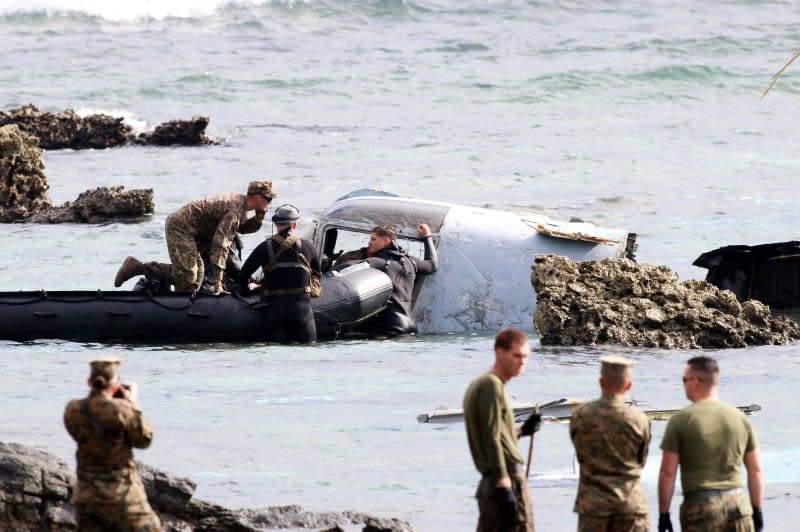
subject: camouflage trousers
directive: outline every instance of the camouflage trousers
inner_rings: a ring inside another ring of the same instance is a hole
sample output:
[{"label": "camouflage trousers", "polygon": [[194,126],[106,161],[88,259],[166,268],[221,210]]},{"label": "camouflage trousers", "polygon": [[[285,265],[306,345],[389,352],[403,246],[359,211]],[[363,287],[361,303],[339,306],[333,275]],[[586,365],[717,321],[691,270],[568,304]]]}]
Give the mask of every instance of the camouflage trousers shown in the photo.
[{"label": "camouflage trousers", "polygon": [[166,220],[165,235],[171,264],[149,262],[144,264],[145,275],[149,279],[154,279],[166,284],[174,284],[176,291],[188,291],[193,292],[198,290],[202,284],[204,273],[204,266],[195,239],[179,226],[171,222],[171,216]]},{"label": "camouflage trousers", "polygon": [[635,514],[593,515],[579,514],[578,528],[578,532],[650,532],[651,528],[647,514]]},{"label": "camouflage trousers", "polygon": [[753,532],[754,528],[751,505],[742,488],[731,490],[704,490],[684,495],[684,500],[680,508],[680,519],[681,527],[684,532]]},{"label": "camouflage trousers", "polygon": [[163,532],[160,521],[146,500],[139,503],[100,504],[94,503],[75,503],[75,515],[78,532]]},{"label": "camouflage trousers", "polygon": [[516,514],[509,517],[504,516],[499,505],[495,492],[496,480],[485,476],[479,484],[476,494],[480,514],[477,527],[477,532],[534,532],[532,506],[527,481],[520,467],[519,471],[510,474],[512,486],[512,490],[515,494],[518,501]]}]

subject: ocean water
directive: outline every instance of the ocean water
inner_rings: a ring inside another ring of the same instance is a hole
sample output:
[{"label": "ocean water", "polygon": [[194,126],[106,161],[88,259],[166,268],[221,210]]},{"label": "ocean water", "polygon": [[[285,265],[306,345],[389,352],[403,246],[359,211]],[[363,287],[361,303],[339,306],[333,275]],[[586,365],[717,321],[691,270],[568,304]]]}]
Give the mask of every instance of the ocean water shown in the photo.
[{"label": "ocean water", "polygon": [[[111,289],[118,264],[129,252],[146,259],[166,259],[163,219],[182,204],[203,195],[244,188],[252,178],[271,178],[284,199],[302,209],[305,223],[343,193],[367,186],[415,197],[502,208],[526,208],[564,220],[572,216],[639,233],[639,261],[667,264],[684,279],[704,277],[691,263],[702,252],[729,244],[754,244],[797,239],[797,105],[800,100],[800,65],[791,66],[765,100],[758,99],[773,75],[800,46],[794,3],[739,0],[715,2],[498,1],[175,1],[114,3],[83,0],[0,1],[0,106],[4,109],[32,103],[52,112],[67,108],[120,115],[142,130],[174,118],[209,115],[209,134],[224,140],[220,146],[45,152],[46,170],[54,203],[71,200],[87,188],[108,185],[155,189],[156,214],[139,224],[0,226],[0,289]],[[122,356],[124,378],[140,383],[142,406],[157,432],[154,446],[137,457],[153,465],[198,481],[197,496],[237,508],[296,503],[314,510],[352,509],[407,519],[421,530],[473,530],[477,512],[472,496],[477,482],[461,425],[417,424],[416,414],[444,405],[456,407],[469,380],[490,366],[493,331],[454,333],[379,342],[336,342],[305,348],[261,345],[111,346],[62,342],[0,343],[0,438],[46,449],[73,463],[74,444],[62,428],[61,416],[66,400],[85,394],[86,360],[101,353]],[[800,417],[794,408],[799,375],[798,345],[709,352],[722,363],[722,398],[739,405],[758,403],[764,408],[753,420],[761,440],[767,480],[766,521],[772,530],[792,530],[800,496]],[[620,352],[638,359],[633,396],[658,408],[685,406],[680,377],[685,360],[696,352],[542,347],[531,330],[534,352],[528,372],[508,386],[519,400],[544,402],[564,396],[596,396],[599,354]],[[576,479],[566,427],[552,425],[537,435],[531,487],[539,530],[572,530]],[[656,516],[656,485],[664,423],[654,423],[653,443],[643,481]],[[247,238],[248,251],[261,238]]]}]

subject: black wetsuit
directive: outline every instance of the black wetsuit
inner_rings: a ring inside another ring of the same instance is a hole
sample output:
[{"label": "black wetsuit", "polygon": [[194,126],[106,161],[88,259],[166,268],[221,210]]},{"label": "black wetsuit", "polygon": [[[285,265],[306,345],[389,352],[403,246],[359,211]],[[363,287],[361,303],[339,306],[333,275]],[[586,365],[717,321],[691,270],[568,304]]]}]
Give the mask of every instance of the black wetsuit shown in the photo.
[{"label": "black wetsuit", "polygon": [[[319,256],[315,248],[308,242],[300,239],[290,248],[278,256],[271,267],[266,271],[269,261],[281,250],[281,245],[275,237],[271,237],[257,246],[245,262],[239,275],[239,285],[245,290],[252,274],[261,267],[263,272],[262,287],[262,297],[268,304],[265,318],[268,338],[272,341],[283,342],[295,341],[302,343],[316,342],[316,330],[313,312],[310,304],[311,298],[308,292],[311,274],[320,276],[321,268]],[[287,229],[278,234],[281,240],[290,237]],[[298,250],[308,261],[308,267],[298,255]]]},{"label": "black wetsuit", "polygon": [[409,255],[392,244],[366,260],[370,266],[386,273],[393,283],[393,291],[386,308],[376,318],[372,324],[375,332],[382,334],[395,335],[414,333],[417,331],[416,323],[412,316],[412,299],[415,283],[418,275],[428,275],[438,270],[438,256],[431,237],[424,238],[425,254],[424,260]]}]

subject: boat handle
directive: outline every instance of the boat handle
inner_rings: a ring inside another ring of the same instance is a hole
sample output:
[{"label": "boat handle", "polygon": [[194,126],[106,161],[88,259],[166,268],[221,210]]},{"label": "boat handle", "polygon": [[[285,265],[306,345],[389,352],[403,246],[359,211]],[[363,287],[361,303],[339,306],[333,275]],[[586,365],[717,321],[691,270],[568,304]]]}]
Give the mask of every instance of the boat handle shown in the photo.
[{"label": "boat handle", "polygon": [[203,319],[207,319],[211,318],[211,314],[206,312],[196,312],[190,311],[187,313],[190,318]]},{"label": "boat handle", "polygon": [[107,311],[107,316],[117,318],[126,318],[131,317],[132,313],[129,311]]},{"label": "boat handle", "polygon": [[49,311],[37,311],[35,312],[34,313],[34,317],[37,318],[44,318],[42,319],[54,318],[58,317],[58,313],[57,312]]}]

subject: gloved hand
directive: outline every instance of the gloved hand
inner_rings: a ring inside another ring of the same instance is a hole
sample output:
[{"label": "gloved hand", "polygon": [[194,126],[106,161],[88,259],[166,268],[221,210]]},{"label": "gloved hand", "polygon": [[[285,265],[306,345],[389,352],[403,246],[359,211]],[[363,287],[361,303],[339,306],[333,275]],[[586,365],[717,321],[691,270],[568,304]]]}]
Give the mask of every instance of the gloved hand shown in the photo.
[{"label": "gloved hand", "polygon": [[520,428],[520,432],[521,436],[530,436],[539,430],[541,426],[541,419],[542,417],[537,407],[532,414],[527,418]]},{"label": "gloved hand", "polygon": [[764,522],[762,508],[760,507],[753,507],[753,512],[752,516],[755,530],[755,532],[761,532],[764,527]]},{"label": "gloved hand", "polygon": [[515,517],[517,512],[517,505],[518,501],[516,496],[512,489],[504,487],[494,487],[494,496],[497,501],[499,517],[505,520],[509,520]]},{"label": "gloved hand", "polygon": [[669,512],[659,513],[658,532],[674,532],[670,517]]}]

